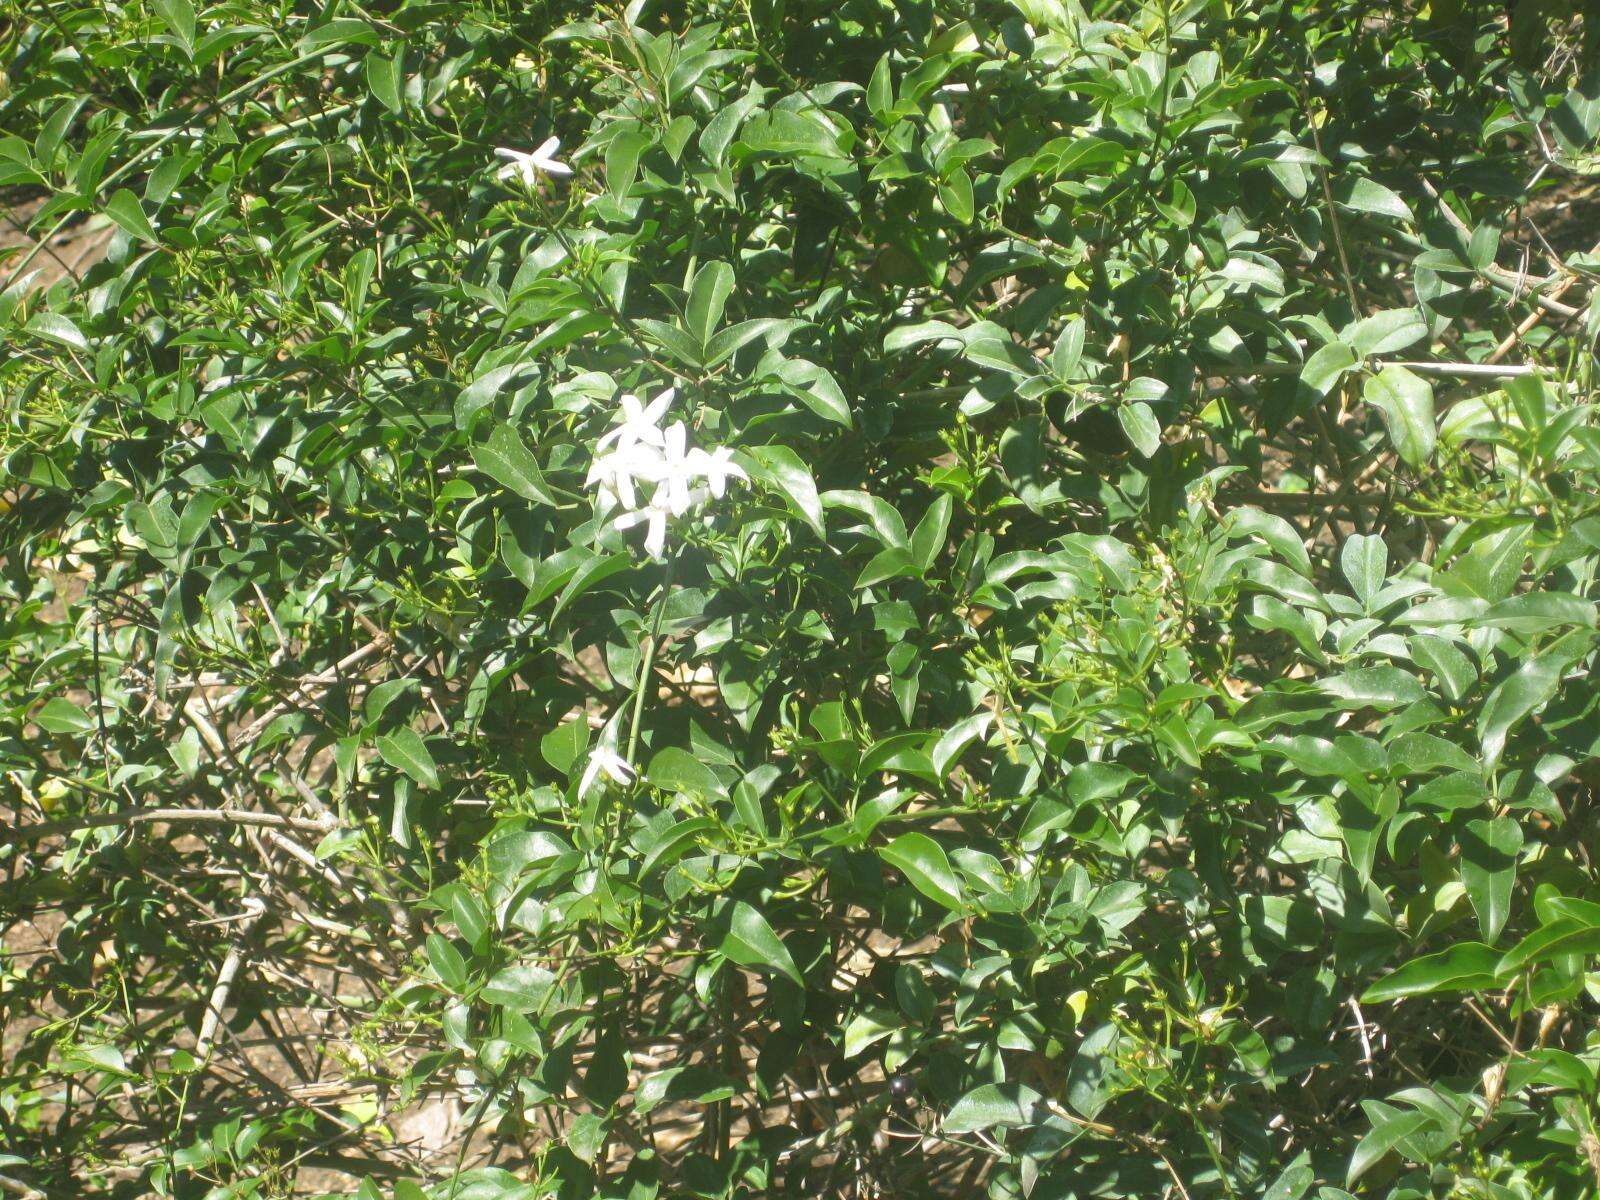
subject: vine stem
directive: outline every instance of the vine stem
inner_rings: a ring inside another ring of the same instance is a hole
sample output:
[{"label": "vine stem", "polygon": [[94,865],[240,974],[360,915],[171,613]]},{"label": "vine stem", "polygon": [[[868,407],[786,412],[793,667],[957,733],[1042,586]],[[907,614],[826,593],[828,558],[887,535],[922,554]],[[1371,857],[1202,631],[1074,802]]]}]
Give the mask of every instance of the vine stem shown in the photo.
[{"label": "vine stem", "polygon": [[650,630],[644,645],[642,662],[636,684],[625,761],[634,766],[641,726],[644,702],[656,655],[666,603],[671,591],[674,563],[672,559],[668,559],[659,594],[655,603]]}]

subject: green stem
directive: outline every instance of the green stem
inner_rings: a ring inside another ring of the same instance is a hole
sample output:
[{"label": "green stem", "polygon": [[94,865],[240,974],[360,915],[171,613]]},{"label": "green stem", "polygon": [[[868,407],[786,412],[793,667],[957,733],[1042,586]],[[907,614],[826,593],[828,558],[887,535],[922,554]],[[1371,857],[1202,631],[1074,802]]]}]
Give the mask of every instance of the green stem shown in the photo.
[{"label": "green stem", "polygon": [[645,698],[655,659],[666,602],[670,594],[673,571],[673,560],[669,559],[654,610],[649,634],[645,643],[643,656],[635,690],[633,709],[625,759],[630,765],[634,764],[641,727],[642,713]]}]

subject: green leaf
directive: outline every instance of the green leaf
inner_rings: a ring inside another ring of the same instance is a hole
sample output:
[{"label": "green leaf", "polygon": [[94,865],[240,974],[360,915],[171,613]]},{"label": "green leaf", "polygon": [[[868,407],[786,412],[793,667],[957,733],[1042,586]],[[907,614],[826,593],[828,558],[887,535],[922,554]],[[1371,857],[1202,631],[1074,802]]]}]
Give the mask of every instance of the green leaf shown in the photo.
[{"label": "green leaf", "polygon": [[725,306],[734,286],[734,271],[726,262],[714,261],[703,265],[696,275],[689,296],[685,316],[687,331],[705,347],[721,321]]},{"label": "green leaf", "polygon": [[194,40],[196,28],[196,16],[191,0],[154,0],[153,6],[163,21],[186,50],[193,56]]},{"label": "green leaf", "polygon": [[1387,573],[1388,551],[1383,539],[1379,536],[1354,534],[1347,538],[1341,550],[1340,563],[1342,572],[1364,609],[1370,611],[1375,597],[1381,592]]},{"label": "green leaf", "polygon": [[880,858],[901,872],[918,892],[951,911],[960,912],[966,908],[960,879],[954,872],[942,847],[926,834],[913,832],[901,835],[879,850]]},{"label": "green leaf", "polygon": [[1354,349],[1342,341],[1333,341],[1321,347],[1305,362],[1300,374],[1301,381],[1320,395],[1327,395],[1346,373],[1357,365],[1359,357]]},{"label": "green leaf", "polygon": [[1415,218],[1410,208],[1397,192],[1370,178],[1361,177],[1354,180],[1352,184],[1342,189],[1343,194],[1340,203],[1345,207],[1353,211],[1396,219],[1408,224],[1414,224]]},{"label": "green leaf", "polygon": [[1486,785],[1480,773],[1474,770],[1453,772],[1431,780],[1414,789],[1407,798],[1408,806],[1434,807],[1447,811],[1481,807],[1488,798]]},{"label": "green leaf", "polygon": [[946,1134],[970,1133],[996,1128],[1030,1127],[1039,1124],[1044,1117],[1043,1098],[1039,1092],[1021,1083],[1009,1082],[981,1085],[962,1096],[952,1107],[942,1123]]},{"label": "green leaf", "polygon": [[[628,570],[633,565],[631,559],[625,552],[606,555],[594,555],[582,561],[567,579],[551,615],[552,622],[564,612],[579,598],[599,583]],[[530,594],[530,603],[536,603],[549,594],[541,589]]]},{"label": "green leaf", "polygon": [[709,369],[719,366],[747,344],[759,339],[768,350],[780,349],[797,332],[807,326],[810,322],[789,318],[756,318],[725,327],[713,335],[705,347],[705,364]]},{"label": "green leaf", "polygon": [[1087,327],[1082,317],[1075,317],[1064,325],[1054,345],[1050,358],[1051,371],[1059,381],[1065,383],[1071,379],[1082,358]]},{"label": "green leaf", "polygon": [[480,995],[488,1003],[523,1013],[535,1012],[543,1006],[555,986],[556,978],[548,969],[532,964],[508,966],[495,974],[484,986]]},{"label": "green leaf", "polygon": [[765,968],[775,971],[803,986],[804,980],[788,950],[777,936],[767,918],[757,909],[745,901],[734,901],[728,927],[717,947],[725,958],[741,966]]},{"label": "green leaf", "polygon": [[455,403],[455,420],[458,428],[469,428],[473,415],[492,403],[509,381],[520,373],[528,373],[531,369],[526,363],[517,362],[496,367],[481,374],[460,391]]},{"label": "green leaf", "polygon": [[1108,1022],[1090,1031],[1080,1043],[1067,1072],[1066,1085],[1066,1102],[1077,1112],[1090,1119],[1096,1118],[1110,1100],[1116,1077],[1116,1057],[1122,1035],[1116,1025]]},{"label": "green leaf", "polygon": [[1473,627],[1511,629],[1526,636],[1554,631],[1563,627],[1594,628],[1597,620],[1596,606],[1592,602],[1568,593],[1556,592],[1531,592],[1513,596],[1498,602],[1480,616],[1470,622]]},{"label": "green leaf", "polygon": [[1347,709],[1370,707],[1385,710],[1401,707],[1425,699],[1426,691],[1414,675],[1399,667],[1381,666],[1354,669],[1323,680],[1320,687],[1323,692],[1340,700]]},{"label": "green leaf", "polygon": [[1508,917],[1516,876],[1517,856],[1523,844],[1521,824],[1509,817],[1499,817],[1492,820],[1474,820],[1468,823],[1461,838],[1461,878],[1486,939],[1491,944],[1497,939]]},{"label": "green leaf", "polygon": [[1340,340],[1347,343],[1363,358],[1390,353],[1407,348],[1427,336],[1429,327],[1426,319],[1418,309],[1409,308],[1383,311],[1354,322],[1340,333]]},{"label": "green leaf", "polygon": [[934,499],[911,535],[910,556],[924,574],[931,569],[947,538],[953,504],[951,496],[947,493],[942,493]]},{"label": "green leaf", "polygon": [[1383,420],[1391,443],[1401,460],[1414,467],[1424,466],[1433,455],[1437,440],[1432,385],[1404,367],[1391,365],[1366,380],[1363,391],[1364,401],[1379,412]]},{"label": "green leaf", "polygon": [[451,916],[462,936],[471,947],[481,949],[487,946],[486,937],[490,930],[489,918],[478,899],[463,886],[457,885],[451,893]]},{"label": "green leaf", "polygon": [[1254,507],[1245,506],[1229,510],[1226,520],[1227,527],[1253,534],[1265,542],[1303,576],[1309,577],[1312,573],[1311,562],[1302,537],[1286,519]]},{"label": "green leaf", "polygon": [[[1261,1200],[1302,1200],[1317,1181],[1316,1171],[1310,1166],[1308,1153],[1303,1152],[1284,1169],[1262,1195]],[[1326,1200],[1334,1200],[1325,1191]]]},{"label": "green leaf", "polygon": [[676,858],[702,835],[715,832],[717,827],[715,821],[702,817],[676,822],[659,838],[649,844],[639,868],[639,878],[647,878],[659,867],[670,865]]},{"label": "green leaf", "polygon": [[892,355],[909,348],[932,341],[939,342],[948,342],[964,347],[965,341],[960,330],[945,321],[932,320],[911,325],[899,326],[889,332],[884,338],[883,349],[886,354]]},{"label": "green leaf", "polygon": [[621,1020],[616,1017],[604,1020],[604,1025],[595,1042],[582,1082],[582,1089],[586,1097],[600,1109],[610,1109],[627,1090],[629,1078],[629,1057]]},{"label": "green leaf", "polygon": [[541,737],[540,746],[541,757],[557,772],[570,776],[573,766],[588,748],[590,733],[587,721],[581,717],[563,723]]},{"label": "green leaf", "polygon": [[655,141],[648,133],[636,128],[626,128],[617,133],[607,145],[605,157],[606,183],[612,195],[620,199],[627,195],[637,177],[637,167],[643,152]]},{"label": "green leaf", "polygon": [[381,40],[376,30],[367,20],[351,17],[340,17],[333,19],[306,32],[298,42],[298,48],[302,54],[343,44],[376,45]]},{"label": "green leaf", "polygon": [[426,951],[430,967],[438,979],[453,992],[461,992],[467,979],[467,968],[464,958],[451,942],[439,933],[435,932],[429,934],[426,940]]},{"label": "green leaf", "polygon": [[94,717],[76,704],[62,697],[55,697],[46,702],[33,716],[33,721],[41,728],[50,733],[73,735],[84,735],[94,730],[96,726]]},{"label": "green leaf", "polygon": [[641,1082],[635,1093],[633,1111],[640,1116],[647,1115],[663,1103],[710,1104],[733,1097],[736,1093],[734,1081],[720,1071],[704,1066],[671,1067],[652,1073]]},{"label": "green leaf", "polygon": [[365,69],[369,90],[391,113],[401,113],[405,107],[403,89],[404,79],[402,63],[404,55],[402,50],[389,57],[376,53],[371,53],[366,56]]},{"label": "green leaf", "polygon": [[391,733],[377,737],[376,745],[383,762],[401,771],[422,786],[432,789],[440,787],[435,763],[422,737],[409,727],[402,726]]},{"label": "green leaf", "polygon": [[973,189],[970,177],[965,170],[958,168],[938,186],[940,199],[947,213],[963,226],[971,224],[976,214]]},{"label": "green leaf", "polygon": [[73,349],[85,352],[88,348],[87,341],[77,325],[68,318],[52,312],[37,312],[24,324],[24,330]]},{"label": "green leaf", "polygon": [[964,750],[974,741],[983,736],[994,718],[992,713],[985,711],[970,715],[949,728],[941,735],[929,756],[936,774],[941,778],[947,775]]},{"label": "green leaf", "polygon": [[1426,1112],[1412,1111],[1388,1117],[1377,1123],[1358,1145],[1351,1158],[1347,1173],[1346,1185],[1351,1186],[1404,1141],[1430,1124],[1433,1118]]},{"label": "green leaf", "polygon": [[558,508],[561,504],[549,489],[534,457],[515,430],[508,424],[501,423],[492,430],[487,442],[473,447],[472,455],[475,465],[503,486],[526,499]]},{"label": "green leaf", "polygon": [[1499,961],[1496,972],[1503,978],[1515,975],[1530,965],[1569,955],[1600,955],[1600,924],[1578,916],[1560,916],[1528,935]]},{"label": "green leaf", "polygon": [[1485,944],[1473,942],[1460,942],[1442,951],[1414,959],[1369,987],[1362,996],[1362,1002],[1375,1004],[1417,995],[1453,994],[1488,990],[1496,985],[1500,954]]},{"label": "green leaf", "polygon": [[812,474],[798,454],[786,446],[770,445],[749,448],[745,453],[752,464],[750,473],[782,493],[793,508],[821,538],[826,536],[821,502]]},{"label": "green leaf", "polygon": [[1566,660],[1555,655],[1544,655],[1527,660],[1491,692],[1479,715],[1478,731],[1485,769],[1492,770],[1500,761],[1511,729],[1555,695],[1567,665]]},{"label": "green leaf", "polygon": [[1420,634],[1408,639],[1408,646],[1416,663],[1435,676],[1443,687],[1446,695],[1453,700],[1460,699],[1477,679],[1477,672],[1471,660],[1448,640],[1431,634]]},{"label": "green leaf", "polygon": [[[595,1163],[611,1134],[610,1122],[603,1116],[597,1113],[583,1113],[573,1119],[568,1126],[564,1136],[565,1145],[579,1161],[591,1165]],[[419,1192],[419,1200],[425,1200],[425,1195]]]},{"label": "green leaf", "polygon": [[785,359],[774,367],[772,373],[790,393],[795,395],[815,413],[848,429],[853,427],[853,417],[844,393],[831,373],[815,364],[803,359]]},{"label": "green leaf", "polygon": [[803,112],[775,109],[749,121],[740,139],[752,151],[781,157],[810,156],[837,158],[845,156],[850,136],[833,128],[821,114],[814,111]]},{"label": "green leaf", "polygon": [[654,786],[666,791],[683,793],[702,798],[726,797],[727,791],[717,774],[697,756],[678,746],[666,746],[654,755],[646,772],[647,779]]},{"label": "green leaf", "polygon": [[879,59],[870,78],[867,90],[868,109],[881,124],[888,124],[887,117],[894,101],[893,86],[890,63],[890,55],[887,51]]},{"label": "green leaf", "polygon": [[[1551,126],[1562,147],[1569,155],[1578,156],[1590,150],[1600,130],[1600,67],[1588,71],[1566,95],[1551,115]],[[1541,18],[1541,13],[1547,11],[1553,15],[1556,10],[1531,9],[1528,27],[1536,37],[1551,30],[1551,26]]]},{"label": "green leaf", "polygon": [[1161,431],[1159,422],[1150,406],[1143,402],[1123,403],[1117,410],[1118,419],[1131,445],[1145,458],[1151,458],[1161,447]]}]

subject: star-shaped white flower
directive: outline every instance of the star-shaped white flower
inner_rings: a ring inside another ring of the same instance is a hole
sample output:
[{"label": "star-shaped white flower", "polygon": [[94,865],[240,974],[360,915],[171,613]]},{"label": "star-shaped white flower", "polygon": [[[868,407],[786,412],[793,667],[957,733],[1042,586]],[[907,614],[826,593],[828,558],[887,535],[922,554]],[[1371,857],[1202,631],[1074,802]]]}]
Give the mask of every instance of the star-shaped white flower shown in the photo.
[{"label": "star-shaped white flower", "polygon": [[687,512],[693,503],[693,485],[698,476],[687,448],[687,432],[683,422],[677,420],[665,430],[661,456],[659,477],[652,505],[666,510],[673,516],[680,516]]},{"label": "star-shaped white flower", "polygon": [[637,444],[645,444],[659,447],[665,444],[663,431],[659,428],[660,422],[675,397],[675,388],[668,387],[645,406],[634,394],[625,394],[620,397],[622,420],[599,439],[596,449],[603,451],[614,444],[618,450],[626,450]]},{"label": "star-shaped white flower", "polygon": [[591,751],[579,785],[579,796],[587,796],[597,780],[603,775],[611,782],[625,786],[636,776],[636,770],[623,757],[607,746],[601,744]]},{"label": "star-shaped white flower", "polygon": [[749,482],[745,471],[732,461],[732,450],[725,445],[708,452],[700,448],[691,449],[687,456],[689,466],[699,477],[704,478],[711,496],[720,499],[725,493],[727,483],[731,478]]},{"label": "star-shaped white flower", "polygon": [[662,472],[662,461],[659,449],[639,441],[625,448],[614,449],[594,459],[586,479],[586,486],[598,488],[603,511],[618,505],[629,510],[637,507],[636,483],[658,483]]},{"label": "star-shaped white flower", "polygon": [[623,513],[614,521],[615,529],[624,530],[640,524],[646,524],[645,550],[653,558],[659,559],[664,554],[668,519],[671,511],[653,501],[644,507]]},{"label": "star-shaped white flower", "polygon": [[533,187],[540,175],[567,176],[573,173],[572,168],[553,158],[561,143],[557,137],[551,137],[530,153],[507,148],[497,148],[495,153],[498,157],[510,160],[499,168],[498,177],[503,180],[518,176],[526,186]]}]

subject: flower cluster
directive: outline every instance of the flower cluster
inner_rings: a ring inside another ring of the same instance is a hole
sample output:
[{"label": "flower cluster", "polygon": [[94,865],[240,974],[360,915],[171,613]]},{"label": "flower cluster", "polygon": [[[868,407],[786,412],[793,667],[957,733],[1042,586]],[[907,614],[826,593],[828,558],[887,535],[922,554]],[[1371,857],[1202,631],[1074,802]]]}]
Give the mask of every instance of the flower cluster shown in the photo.
[{"label": "flower cluster", "polygon": [[[731,479],[747,480],[747,474],[733,461],[729,448],[720,446],[710,451],[687,445],[687,430],[682,421],[674,421],[664,429],[660,426],[674,398],[675,389],[668,388],[646,404],[632,394],[622,396],[620,419],[597,443],[597,453],[585,483],[597,490],[602,516],[617,507],[622,510],[613,523],[618,530],[646,525],[645,547],[650,556],[659,558],[664,552],[668,522],[702,506],[708,498],[722,498]],[[642,501],[641,490],[650,487],[650,499]]]}]

